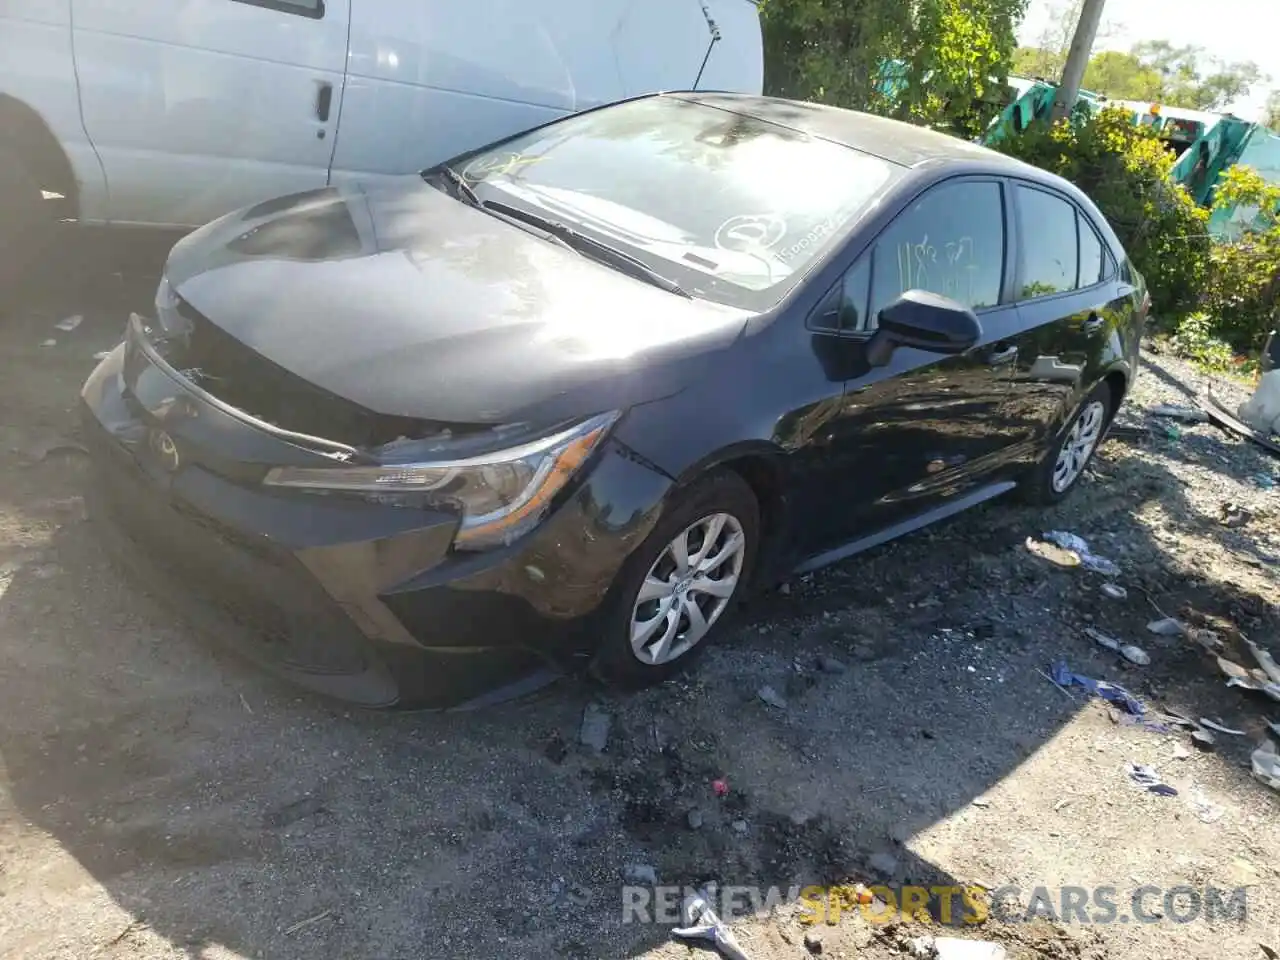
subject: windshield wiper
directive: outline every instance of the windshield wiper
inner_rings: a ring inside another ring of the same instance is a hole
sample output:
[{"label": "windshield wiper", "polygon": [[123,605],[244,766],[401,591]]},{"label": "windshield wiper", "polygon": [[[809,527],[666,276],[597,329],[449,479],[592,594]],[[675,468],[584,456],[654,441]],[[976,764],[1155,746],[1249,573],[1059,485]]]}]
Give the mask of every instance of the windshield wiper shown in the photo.
[{"label": "windshield wiper", "polygon": [[451,167],[443,166],[433,170],[426,171],[426,176],[437,173],[446,179],[453,187],[458,196],[471,206],[482,209],[484,205],[474,190],[464,177]]},{"label": "windshield wiper", "polygon": [[497,201],[490,200],[484,204],[485,208],[525,222],[537,228],[581,253],[595,254],[596,258],[612,261],[616,265],[646,281],[668,292],[690,299],[692,295],[677,283],[658,272],[638,258],[617,248],[588,236],[559,221]]}]

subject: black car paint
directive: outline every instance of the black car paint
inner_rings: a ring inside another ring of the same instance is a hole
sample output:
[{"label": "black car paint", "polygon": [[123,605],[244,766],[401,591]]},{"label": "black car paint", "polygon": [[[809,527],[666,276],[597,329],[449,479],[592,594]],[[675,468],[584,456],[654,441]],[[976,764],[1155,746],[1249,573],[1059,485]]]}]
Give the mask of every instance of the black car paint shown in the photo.
[{"label": "black car paint", "polygon": [[[457,706],[545,661],[567,670],[591,649],[617,573],[682,486],[717,465],[739,470],[757,490],[768,531],[763,578],[828,562],[1002,492],[1046,450],[1082,397],[1107,377],[1123,389],[1134,371],[1140,323],[1135,289],[1121,280],[1041,302],[1016,304],[1017,266],[1005,271],[1003,305],[981,313],[982,336],[975,348],[956,358],[899,348],[882,367],[867,363],[867,335],[815,328],[814,315],[834,285],[906,205],[930,188],[958,177],[1022,179],[1058,192],[1086,212],[1122,264],[1125,253],[1088,198],[1060,180],[1012,161],[962,157],[919,161],[775,309],[755,316],[674,296],[558,247],[414,181],[391,189],[319,190],[221,218],[178,243],[168,263],[169,279],[180,298],[278,365],[376,413],[462,425],[515,423],[532,430],[609,409],[626,410],[612,434],[538,529],[511,546],[475,555],[451,552],[452,514],[262,489],[266,466],[331,462],[324,454],[221,409],[134,338],[101,363],[84,387],[85,418],[101,470],[117,474],[97,492],[117,515],[150,498],[146,517],[125,517],[115,528],[203,589],[220,610],[247,605],[278,634],[321,619],[346,642],[370,641],[360,698],[373,706],[395,701],[399,670],[424,670],[426,693],[439,706]],[[177,471],[160,468],[146,438],[157,428],[171,436],[182,465]],[[1082,336],[1078,318],[1094,311],[1106,320],[1102,329]],[[292,678],[327,693],[330,680],[303,669]],[[1007,250],[1022,242],[1011,208],[1007,213]],[[228,548],[244,563],[226,563]]]}]

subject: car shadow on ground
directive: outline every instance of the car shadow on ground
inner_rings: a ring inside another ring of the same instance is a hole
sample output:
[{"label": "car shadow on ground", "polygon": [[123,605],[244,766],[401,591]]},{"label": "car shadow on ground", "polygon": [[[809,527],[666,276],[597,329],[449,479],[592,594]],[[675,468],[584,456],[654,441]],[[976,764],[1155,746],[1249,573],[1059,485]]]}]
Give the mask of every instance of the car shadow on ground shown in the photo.
[{"label": "car shadow on ground", "polygon": [[[1077,499],[1045,513],[1001,502],[799,581],[752,604],[734,632],[703,658],[698,671],[659,688],[623,698],[570,679],[526,701],[467,715],[383,715],[344,710],[284,688],[228,655],[112,564],[75,505],[86,481],[80,457],[0,449],[0,549],[0,739],[6,803],[34,835],[11,843],[6,870],[55,906],[34,927],[107,956],[146,955],[153,936],[194,958],[214,944],[246,956],[510,955],[584,957],[633,957],[667,940],[668,925],[623,923],[623,875],[626,864],[651,865],[662,884],[791,886],[859,880],[942,885],[1003,882],[975,861],[963,876],[913,852],[911,839],[947,819],[982,814],[973,802],[1002,784],[1089,705],[1079,692],[1065,695],[1042,675],[1056,658],[1182,713],[1239,722],[1253,709],[1192,644],[1146,634],[1152,600],[1174,615],[1185,604],[1262,636],[1276,628],[1275,608],[1259,591],[1192,568],[1135,516],[1152,503],[1183,519],[1186,532],[1227,545],[1240,534],[1206,518],[1167,471],[1145,461],[1130,463],[1116,440]],[[74,390],[90,366],[88,346],[67,360],[32,345],[46,318],[76,309],[83,290],[0,333],[0,346],[25,368],[0,384],[0,410],[40,409],[41,429],[74,434]],[[1129,599],[1100,610],[1097,575],[1045,565],[1022,547],[1024,537],[1067,526],[1123,566]],[[119,299],[94,301],[86,332],[104,339],[154,280],[121,280]],[[1092,623],[1145,644],[1157,663],[1141,671],[1081,639]],[[599,754],[577,742],[579,717],[593,699],[612,717],[608,746]],[[1241,790],[1263,791],[1248,778],[1245,743],[1223,737],[1220,775]],[[85,881],[100,886],[124,914],[103,914],[71,896]],[[761,702],[766,684],[787,702],[784,709]],[[839,659],[844,670],[819,668],[818,655]]]}]

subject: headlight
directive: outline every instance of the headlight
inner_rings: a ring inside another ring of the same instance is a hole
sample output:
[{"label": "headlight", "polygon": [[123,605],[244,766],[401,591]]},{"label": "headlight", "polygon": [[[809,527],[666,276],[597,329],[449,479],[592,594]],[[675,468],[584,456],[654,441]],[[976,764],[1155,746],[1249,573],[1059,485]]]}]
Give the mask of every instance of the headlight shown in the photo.
[{"label": "headlight", "polygon": [[545,513],[551,501],[592,453],[619,415],[616,411],[594,417],[557,434],[513,448],[463,460],[363,466],[307,467],[277,467],[270,470],[263,482],[271,486],[334,492],[421,494],[425,501],[459,510],[463,518],[455,537],[455,546],[466,549],[483,549],[511,542],[531,528]]}]

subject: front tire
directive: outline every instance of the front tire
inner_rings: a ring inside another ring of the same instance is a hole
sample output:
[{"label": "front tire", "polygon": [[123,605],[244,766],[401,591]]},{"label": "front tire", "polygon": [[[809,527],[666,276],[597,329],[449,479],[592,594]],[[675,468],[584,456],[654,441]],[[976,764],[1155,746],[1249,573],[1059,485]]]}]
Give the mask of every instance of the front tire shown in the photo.
[{"label": "front tire", "polygon": [[1022,498],[1031,504],[1052,505],[1062,501],[1075,489],[1101,443],[1114,410],[1115,400],[1111,387],[1105,382],[1096,386],[1080,405],[1066,427],[1061,431],[1049,452],[1025,480],[1021,489]]},{"label": "front tire", "polygon": [[704,648],[745,596],[757,556],[760,525],[758,504],[750,486],[736,473],[726,470],[704,476],[679,495],[650,534],[624,565],[611,591],[604,622],[604,637],[592,664],[592,674],[609,684],[634,689],[662,682],[688,666]]}]

